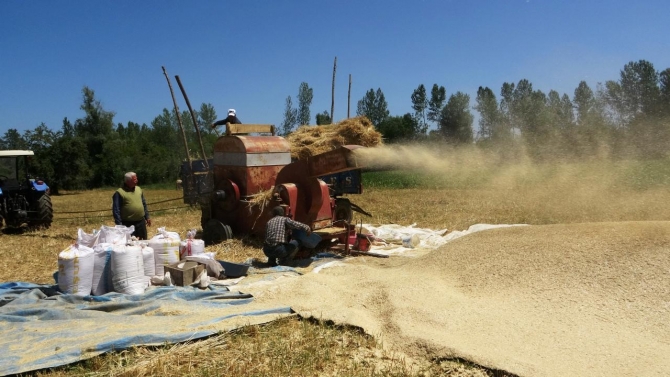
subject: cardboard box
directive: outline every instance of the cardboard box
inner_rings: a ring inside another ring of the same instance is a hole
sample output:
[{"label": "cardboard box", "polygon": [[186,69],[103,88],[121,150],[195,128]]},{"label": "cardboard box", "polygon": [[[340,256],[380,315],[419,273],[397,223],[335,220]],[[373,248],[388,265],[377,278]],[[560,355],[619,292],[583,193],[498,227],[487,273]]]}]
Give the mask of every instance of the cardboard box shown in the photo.
[{"label": "cardboard box", "polygon": [[181,261],[176,263],[171,264],[165,267],[165,271],[170,273],[171,279],[174,285],[179,286],[188,286],[192,284],[202,272],[206,266],[193,261]]}]

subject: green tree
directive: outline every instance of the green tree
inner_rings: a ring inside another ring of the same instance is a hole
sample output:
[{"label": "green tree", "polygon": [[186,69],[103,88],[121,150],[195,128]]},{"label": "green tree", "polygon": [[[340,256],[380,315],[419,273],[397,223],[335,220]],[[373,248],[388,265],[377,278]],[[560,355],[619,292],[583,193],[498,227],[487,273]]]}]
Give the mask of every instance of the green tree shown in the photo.
[{"label": "green tree", "polygon": [[479,129],[478,133],[480,139],[493,141],[505,138],[507,136],[503,126],[502,115],[498,106],[498,102],[494,93],[490,88],[479,86],[477,93],[476,104],[473,108],[478,111],[480,115],[479,122]]},{"label": "green tree", "polygon": [[575,121],[573,105],[569,97],[564,93],[562,97],[556,90],[550,90],[547,104],[550,112],[551,124],[554,128],[561,129],[569,129],[573,126]]},{"label": "green tree", "polygon": [[27,149],[31,150],[35,153],[35,157],[32,162],[31,165],[30,173],[44,179],[52,177],[54,172],[52,162],[52,147],[58,137],[58,135],[51,130],[43,123],[42,123],[33,130],[26,130],[24,133],[23,138],[26,143]]},{"label": "green tree", "polygon": [[306,82],[302,82],[299,87],[298,96],[298,115],[297,119],[298,125],[308,125],[311,117],[310,112],[310,108],[313,98],[313,90]]},{"label": "green tree", "polygon": [[379,87],[376,92],[372,89],[366,92],[365,96],[357,102],[357,116],[366,116],[376,127],[388,117],[390,113],[388,109],[388,105],[382,91]]},{"label": "green tree", "polygon": [[80,107],[85,113],[84,118],[77,119],[74,126],[76,135],[82,138],[87,147],[90,163],[93,173],[91,187],[100,187],[104,185],[112,185],[116,182],[106,167],[109,163],[109,157],[104,154],[106,141],[113,131],[113,112],[104,110],[99,100],[96,99],[94,91],[86,86],[82,90],[83,98],[83,102]]},{"label": "green tree", "polygon": [[50,158],[53,168],[52,176],[48,177],[47,182],[52,190],[57,193],[61,189],[68,189],[72,190],[90,188],[90,180],[93,173],[89,165],[89,157],[87,147],[83,139],[74,134],[74,128],[67,118],[64,118],[62,128],[59,133],[60,137],[55,140],[50,150]]},{"label": "green tree", "polygon": [[298,110],[293,107],[291,96],[286,97],[286,101],[284,113],[284,117],[283,121],[281,125],[282,134],[286,135],[290,134],[293,130],[298,121]]},{"label": "green tree", "polygon": [[473,116],[470,111],[469,106],[470,96],[459,91],[449,97],[449,100],[442,110],[439,123],[441,133],[450,141],[461,143],[471,143],[473,140]]},{"label": "green tree", "polygon": [[589,119],[590,115],[594,109],[595,105],[595,99],[594,94],[592,90],[585,81],[581,81],[577,87],[574,92],[573,101],[576,111],[577,118],[576,119],[577,123],[581,125],[586,123]]},{"label": "green tree", "polygon": [[407,113],[402,116],[390,116],[381,122],[377,128],[377,129],[383,136],[386,142],[390,143],[412,139],[416,137],[419,131],[419,125],[416,118],[411,113]]},{"label": "green tree", "polygon": [[411,96],[412,107],[415,112],[415,119],[417,120],[418,128],[418,133],[425,134],[428,128],[428,125],[426,119],[426,110],[428,106],[428,102],[425,85],[421,84],[413,92]]},{"label": "green tree", "polygon": [[6,131],[1,140],[1,144],[0,145],[1,149],[20,150],[27,149],[27,144],[20,134],[17,129],[11,128]]},{"label": "green tree", "polygon": [[670,68],[668,68],[663,71],[659,73],[660,95],[659,102],[660,100],[659,107],[662,115],[667,117],[670,116]]},{"label": "green tree", "polygon": [[637,62],[628,62],[620,72],[620,77],[619,81],[607,81],[606,85],[608,102],[618,113],[620,121],[625,125],[631,122],[636,116],[647,116],[654,115],[657,111],[661,92],[659,86],[659,75],[654,68],[653,64],[645,60],[641,60]]},{"label": "green tree", "polygon": [[327,110],[324,110],[324,112],[316,115],[316,124],[319,125],[327,125],[332,123],[332,120]]},{"label": "green tree", "polygon": [[442,109],[443,109],[446,98],[446,90],[443,86],[439,86],[436,84],[434,84],[431,91],[431,97],[428,103],[428,109],[427,118],[431,121],[437,123],[440,121]]}]

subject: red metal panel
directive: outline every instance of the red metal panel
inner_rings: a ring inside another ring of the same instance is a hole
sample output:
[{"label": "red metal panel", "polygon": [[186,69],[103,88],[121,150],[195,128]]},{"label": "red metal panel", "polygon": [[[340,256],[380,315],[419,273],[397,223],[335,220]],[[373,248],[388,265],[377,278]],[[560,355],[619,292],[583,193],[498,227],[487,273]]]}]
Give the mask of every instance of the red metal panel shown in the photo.
[{"label": "red metal panel", "polygon": [[214,146],[214,152],[229,152],[252,153],[265,153],[290,152],[290,146],[287,140],[278,136],[223,136],[218,139]]}]

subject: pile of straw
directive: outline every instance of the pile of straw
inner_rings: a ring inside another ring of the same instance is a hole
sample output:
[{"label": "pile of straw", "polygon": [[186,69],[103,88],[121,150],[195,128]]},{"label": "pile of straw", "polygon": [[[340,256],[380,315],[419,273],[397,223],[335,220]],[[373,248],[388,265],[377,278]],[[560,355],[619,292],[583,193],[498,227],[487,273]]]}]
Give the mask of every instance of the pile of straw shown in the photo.
[{"label": "pile of straw", "polygon": [[291,156],[293,159],[304,160],[311,156],[329,151],[343,145],[360,145],[366,147],[374,147],[382,144],[382,136],[375,128],[368,118],[362,116],[344,120],[335,124],[319,126],[302,126],[286,137],[291,146]]}]

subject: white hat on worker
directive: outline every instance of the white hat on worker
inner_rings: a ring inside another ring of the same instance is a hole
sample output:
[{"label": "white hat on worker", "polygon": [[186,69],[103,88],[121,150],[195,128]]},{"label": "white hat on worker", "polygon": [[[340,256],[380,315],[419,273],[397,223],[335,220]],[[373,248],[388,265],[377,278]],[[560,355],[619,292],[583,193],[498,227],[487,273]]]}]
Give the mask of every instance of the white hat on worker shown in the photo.
[{"label": "white hat on worker", "polygon": [[235,109],[229,109],[228,111],[228,115],[230,115],[235,116],[236,114],[236,113]]}]

